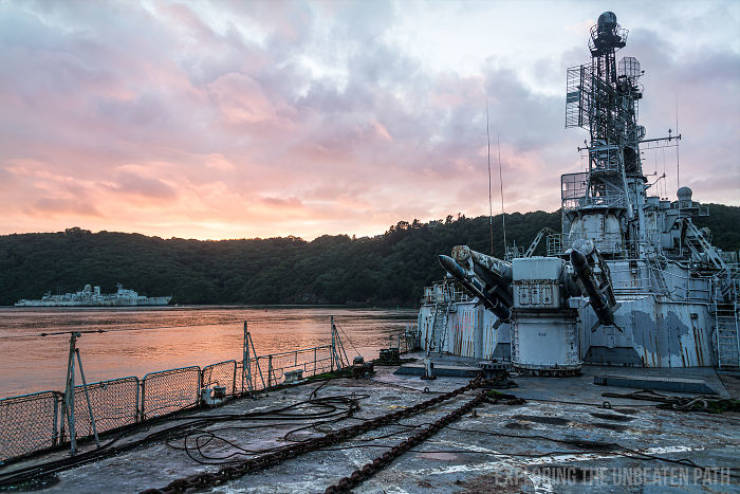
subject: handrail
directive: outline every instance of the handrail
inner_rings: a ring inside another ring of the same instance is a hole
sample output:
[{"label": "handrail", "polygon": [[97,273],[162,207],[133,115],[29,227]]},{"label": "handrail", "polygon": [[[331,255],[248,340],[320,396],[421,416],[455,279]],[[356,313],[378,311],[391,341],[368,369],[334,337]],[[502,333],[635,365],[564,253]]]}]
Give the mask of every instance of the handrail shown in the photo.
[{"label": "handrail", "polygon": [[304,348],[288,351],[259,356],[254,358],[266,358],[270,356],[276,357],[293,354],[299,352],[304,352],[328,348],[333,347],[330,345],[322,345],[320,346]]},{"label": "handrail", "polygon": [[[231,380],[231,396],[245,395],[245,388],[237,386],[237,369],[245,363],[240,360],[231,359],[203,366],[186,366],[149,372],[141,378],[130,376],[103,380],[75,386],[74,391],[94,391],[97,397],[92,404],[88,401],[91,422],[97,419],[110,420],[105,415],[112,406],[131,409],[131,419],[125,424],[114,423],[103,432],[116,430],[157,417],[173,413],[202,404],[205,383],[202,378],[213,378],[203,373],[225,365],[233,365],[234,372],[218,370],[220,378]],[[0,407],[7,407],[3,419],[3,430],[13,430],[14,435],[5,437],[6,441],[0,443],[0,462],[27,456],[40,451],[66,444],[64,427],[59,415],[60,405],[64,399],[64,394],[58,391],[48,390],[0,398]],[[270,366],[266,390],[283,384],[282,380],[289,369],[299,369],[316,374],[330,370],[329,361],[341,368],[350,363],[324,354],[326,350],[334,352],[334,345],[326,344],[263,355],[255,355],[251,362],[257,366],[256,372],[265,383],[259,361],[276,359],[278,367]],[[105,385],[123,382],[135,384],[135,392],[129,388],[124,392],[120,387]],[[294,357],[288,362],[279,362],[286,356]],[[44,414],[40,414],[41,407],[45,407]],[[337,346],[342,344],[335,337]],[[307,360],[304,354],[312,354]]]}]

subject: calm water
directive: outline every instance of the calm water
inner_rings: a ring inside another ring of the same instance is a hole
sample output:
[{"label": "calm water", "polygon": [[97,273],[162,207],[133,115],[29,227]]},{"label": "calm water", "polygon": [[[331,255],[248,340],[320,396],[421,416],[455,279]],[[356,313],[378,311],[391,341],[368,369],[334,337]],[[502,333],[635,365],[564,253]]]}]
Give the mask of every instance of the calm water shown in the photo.
[{"label": "calm water", "polygon": [[[87,382],[133,375],[141,377],[148,372],[190,365],[205,365],[225,360],[241,358],[243,321],[247,320],[257,353],[261,355],[330,343],[329,315],[334,315],[336,323],[349,337],[356,348],[365,358],[376,357],[379,349],[388,345],[389,336],[399,334],[407,324],[415,322],[416,310],[345,309],[334,308],[126,308],[110,309],[76,308],[41,309],[15,308],[0,309],[0,397],[45,390],[63,391],[69,344],[69,335],[40,336],[42,333],[76,330],[134,330],[84,334],[78,341]],[[345,349],[350,360],[356,353],[352,345],[345,340]]]}]

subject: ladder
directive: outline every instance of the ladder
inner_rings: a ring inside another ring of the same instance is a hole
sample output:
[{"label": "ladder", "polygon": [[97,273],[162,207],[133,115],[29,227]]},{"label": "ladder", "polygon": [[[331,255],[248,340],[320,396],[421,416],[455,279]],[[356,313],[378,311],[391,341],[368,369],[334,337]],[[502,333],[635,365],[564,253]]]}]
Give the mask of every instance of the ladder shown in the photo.
[{"label": "ladder", "polygon": [[714,275],[719,282],[718,289],[720,298],[727,300],[733,296],[734,284],[730,270],[718,252],[704,237],[701,231],[687,217],[684,221],[685,229],[685,234],[684,241],[695,259],[699,261],[706,261],[716,270]]},{"label": "ladder", "polygon": [[715,318],[715,336],[717,352],[717,363],[719,368],[740,367],[740,335],[738,319],[738,305],[736,300],[730,303],[716,303],[712,306]]},{"label": "ladder", "polygon": [[429,350],[437,349],[441,353],[445,335],[450,304],[446,301],[435,304],[435,311],[432,326],[432,333],[429,344]]},{"label": "ladder", "polygon": [[546,239],[546,244],[547,256],[559,256],[563,253],[562,244],[562,235],[554,234],[549,234]]},{"label": "ladder", "polygon": [[686,228],[684,240],[690,251],[694,254],[697,259],[705,259],[715,268],[721,272],[726,271],[726,265],[715,248],[707,241],[701,231],[690,221],[685,221]]},{"label": "ladder", "polygon": [[539,231],[534,239],[530,244],[526,251],[524,252],[523,257],[531,257],[534,253],[537,247],[545,236],[546,235],[551,235],[556,233],[548,227],[544,227]]},{"label": "ladder", "polygon": [[444,349],[448,332],[448,324],[450,311],[451,312],[457,311],[456,310],[453,302],[447,302],[445,305],[445,309],[443,321],[442,326],[442,333],[440,338],[440,342],[438,350],[441,356]]},{"label": "ladder", "polygon": [[655,282],[655,286],[651,288],[665,295],[669,295],[670,293],[665,279],[663,270],[660,265],[659,261],[654,257],[647,257],[648,268],[652,275],[651,277]]}]

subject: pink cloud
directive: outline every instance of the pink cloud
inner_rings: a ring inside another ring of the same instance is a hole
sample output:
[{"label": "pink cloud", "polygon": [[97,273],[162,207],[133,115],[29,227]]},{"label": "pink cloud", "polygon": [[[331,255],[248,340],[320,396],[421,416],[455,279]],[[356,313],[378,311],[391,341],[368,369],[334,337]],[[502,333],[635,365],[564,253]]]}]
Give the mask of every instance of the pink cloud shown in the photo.
[{"label": "pink cloud", "polygon": [[48,198],[41,198],[34,202],[29,212],[32,215],[37,215],[39,214],[57,216],[66,216],[70,215],[86,217],[87,216],[102,216],[95,206],[84,201],[72,199]]},{"label": "pink cloud", "polygon": [[[31,4],[0,4],[0,106],[0,198],[4,206],[0,233],[62,229],[74,225],[92,229],[135,231],[156,235],[207,238],[294,235],[310,238],[324,233],[375,234],[402,219],[437,219],[460,211],[469,216],[487,213],[485,106],[488,99],[494,139],[494,167],[497,163],[496,135],[500,134],[507,211],[558,208],[560,174],[582,169],[576,149],[586,133],[563,129],[563,95],[532,88],[518,67],[497,56],[506,47],[483,47],[492,54],[476,74],[432,70],[386,36],[403,10],[390,5],[251,2],[225,5],[216,12],[200,4],[156,4],[152,10],[131,2],[112,8],[91,4],[59,4],[44,11]],[[686,134],[681,149],[682,175],[700,200],[738,204],[737,128],[739,124],[737,54],[729,50],[696,48],[693,55],[673,60],[674,45],[654,32],[634,30],[628,44],[647,70],[641,117],[652,136],[673,125],[674,91],[680,95],[681,129]],[[564,77],[560,69],[572,60],[586,62],[586,49],[564,46],[562,59],[535,60],[535,77]],[[245,26],[258,26],[262,34],[250,38]]]}]

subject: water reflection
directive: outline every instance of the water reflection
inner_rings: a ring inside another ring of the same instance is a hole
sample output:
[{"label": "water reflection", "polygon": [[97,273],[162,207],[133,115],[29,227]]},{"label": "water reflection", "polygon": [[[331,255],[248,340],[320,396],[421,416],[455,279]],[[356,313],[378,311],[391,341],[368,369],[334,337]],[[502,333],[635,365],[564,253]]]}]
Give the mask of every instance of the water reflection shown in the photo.
[{"label": "water reflection", "polygon": [[[41,338],[40,334],[60,331],[104,329],[109,332],[85,334],[78,341],[88,382],[132,375],[141,377],[148,372],[190,365],[203,365],[241,357],[243,321],[247,320],[257,353],[261,355],[330,343],[329,316],[334,314],[338,327],[349,335],[354,346],[366,358],[376,358],[378,349],[388,345],[388,337],[399,333],[406,325],[415,321],[416,313],[412,310],[385,310],[318,308],[191,308],[48,309],[30,310],[25,309],[0,309],[0,349],[4,357],[0,360],[0,397],[50,389],[63,391],[69,339],[66,335],[52,335]],[[356,350],[346,341],[345,348],[350,360]]]}]

